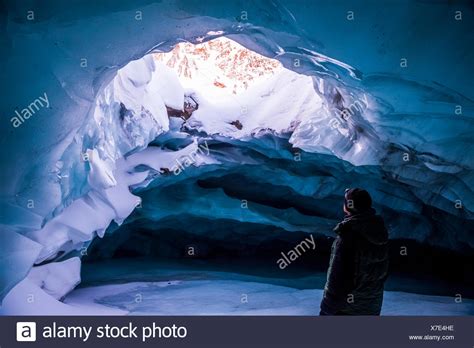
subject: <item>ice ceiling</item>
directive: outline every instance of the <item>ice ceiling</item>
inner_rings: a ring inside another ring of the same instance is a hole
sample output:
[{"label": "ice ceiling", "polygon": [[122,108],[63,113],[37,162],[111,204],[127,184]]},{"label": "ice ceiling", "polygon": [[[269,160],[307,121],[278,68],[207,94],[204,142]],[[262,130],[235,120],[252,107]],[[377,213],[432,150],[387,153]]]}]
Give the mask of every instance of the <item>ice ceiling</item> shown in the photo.
[{"label": "ice ceiling", "polygon": [[[117,225],[177,225],[207,233],[210,225],[217,230],[243,222],[250,229],[265,227],[327,234],[340,216],[341,197],[346,186],[366,187],[373,196],[377,209],[385,215],[393,238],[408,238],[457,250],[473,248],[474,164],[471,155],[474,105],[467,75],[426,63],[406,73],[400,71],[400,54],[388,53],[387,38],[370,35],[370,24],[362,23],[364,41],[339,42],[337,25],[331,36],[325,29],[327,12],[347,11],[339,6],[316,8],[269,2],[236,2],[232,4],[171,2],[138,6],[122,1],[113,9],[56,5],[37,12],[35,23],[29,23],[23,16],[27,9],[12,3],[3,18],[6,37],[1,40],[6,49],[1,64],[8,88],[3,91],[1,152],[2,173],[0,250],[2,255],[1,298],[16,285],[17,293],[40,290],[59,300],[79,282],[80,256],[92,239],[117,229]],[[218,76],[206,60],[198,58],[207,51],[216,60],[223,49],[246,53],[234,41],[252,50],[242,62],[259,61],[253,69],[221,59]],[[46,93],[50,105],[37,111],[18,128],[11,126],[11,116]],[[440,49],[437,57],[461,66],[472,59],[472,53],[452,48],[452,56]],[[387,35],[397,33],[400,24],[387,21],[379,31]],[[469,30],[440,28],[445,36],[460,37]],[[413,14],[422,13],[427,5],[414,4]],[[416,57],[427,58],[431,52],[418,52]],[[406,53],[416,56],[411,46]]]}]

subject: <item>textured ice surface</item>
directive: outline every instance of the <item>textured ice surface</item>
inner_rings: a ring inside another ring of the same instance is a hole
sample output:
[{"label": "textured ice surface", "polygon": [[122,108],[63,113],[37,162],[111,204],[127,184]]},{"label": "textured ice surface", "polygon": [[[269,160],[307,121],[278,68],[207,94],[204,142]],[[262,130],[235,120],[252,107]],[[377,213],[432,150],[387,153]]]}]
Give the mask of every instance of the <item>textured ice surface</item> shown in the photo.
[{"label": "textured ice surface", "polygon": [[0,260],[2,266],[0,276],[1,291],[0,294],[2,299],[14,286],[24,278],[25,278],[31,267],[37,258],[42,248],[41,244],[35,242],[17,233],[5,229],[0,232]]},{"label": "textured ice surface", "polygon": [[[5,51],[1,58],[3,93],[0,147],[1,176],[0,225],[3,240],[1,296],[26,275],[33,264],[79,253],[96,236],[102,236],[112,221],[121,225],[143,199],[150,204],[128,220],[155,224],[165,217],[178,217],[185,210],[189,215],[275,225],[290,230],[318,229],[323,234],[337,220],[342,190],[348,186],[366,186],[389,223],[392,238],[410,238],[459,250],[473,247],[474,172],[472,131],[473,121],[472,81],[465,69],[453,70],[474,60],[472,50],[466,49],[470,33],[469,20],[447,28],[437,19],[448,12],[442,5],[433,9],[422,2],[397,8],[370,6],[365,13],[381,21],[360,20],[360,39],[340,40],[350,30],[348,21],[333,25],[338,13],[347,12],[337,4],[305,4],[261,2],[221,4],[204,2],[145,4],[139,7],[127,1],[118,1],[112,8],[76,5],[44,7],[34,25],[23,19],[28,8],[22,3],[10,2],[5,15]],[[177,41],[203,42],[217,35],[225,35],[260,53],[278,59],[283,65],[305,75],[293,81],[275,79],[275,90],[258,89],[252,96],[261,99],[260,104],[248,97],[247,114],[234,103],[218,104],[201,96],[202,106],[184,128],[167,118],[165,105],[177,108],[183,103],[183,90],[169,71],[157,70],[151,58],[139,59],[152,49],[168,51]],[[414,69],[400,71],[398,46],[407,41],[399,28],[415,19],[420,28],[411,33],[410,42],[423,38],[425,50],[420,51],[416,44],[405,49],[407,56],[419,58]],[[210,145],[210,155],[202,156],[179,176],[164,175],[163,170],[181,160],[180,152],[194,149],[205,142]],[[11,125],[10,117],[46,92],[51,106],[40,110],[16,129]],[[243,214],[239,206],[241,192],[226,193],[246,183],[258,183],[257,197],[262,198]],[[268,204],[273,192],[287,192],[289,205],[285,210]],[[298,201],[311,199],[311,217],[292,207]],[[249,22],[235,19],[243,8],[253,8],[255,15]],[[357,110],[346,120],[331,121],[341,109]],[[228,173],[246,179],[224,190]],[[205,190],[194,183],[200,178],[216,188]],[[228,124],[236,120],[231,111],[237,111],[243,130]],[[295,151],[300,151],[303,159],[298,167],[294,160]],[[150,19],[136,22],[137,9]],[[152,141],[163,149],[142,150]],[[372,35],[375,24],[384,35]],[[468,15],[473,10],[459,5]],[[425,27],[434,31],[426,38]],[[195,205],[189,200],[199,195]],[[25,242],[23,235],[36,242]],[[264,103],[266,94],[272,102]]]}]

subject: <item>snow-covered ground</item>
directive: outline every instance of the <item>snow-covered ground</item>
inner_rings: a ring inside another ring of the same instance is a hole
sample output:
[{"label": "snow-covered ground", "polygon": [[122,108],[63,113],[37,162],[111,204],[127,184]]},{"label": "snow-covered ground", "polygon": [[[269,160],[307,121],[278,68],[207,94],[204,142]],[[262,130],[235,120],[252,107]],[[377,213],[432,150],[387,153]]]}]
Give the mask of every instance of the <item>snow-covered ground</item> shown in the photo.
[{"label": "snow-covered ground", "polygon": [[[307,289],[303,290],[277,285],[236,280],[182,280],[165,282],[138,282],[82,288],[74,291],[67,297],[66,304],[76,307],[88,306],[94,315],[94,305],[101,304],[115,310],[120,310],[129,315],[318,315],[322,293],[322,289]],[[461,304],[454,302],[455,298],[386,291],[381,315],[472,315],[474,311],[474,300],[466,300]],[[97,313],[103,313],[103,309]]]},{"label": "snow-covered ground", "polygon": [[[83,278],[85,287],[76,289],[67,296],[64,302],[74,308],[85,306],[94,312],[94,306],[102,306],[97,313],[109,311],[113,314],[146,315],[318,315],[322,291],[326,276],[326,272],[304,272],[297,275],[256,265],[252,268],[244,265],[232,265],[194,261],[190,262],[174,262],[153,261],[145,259],[116,259],[98,263],[86,263],[83,270],[88,273]],[[426,295],[430,288],[435,287],[448,294],[449,289],[444,289],[442,284],[392,276],[387,283],[382,311],[382,315],[474,315],[474,299],[463,299],[463,303],[455,303],[455,297]],[[415,293],[400,291],[401,288],[419,292]]]},{"label": "snow-covered ground", "polygon": [[[257,265],[253,267],[203,262],[195,260],[191,262],[167,262],[144,259],[118,259],[83,264],[83,287],[77,288],[68,294],[60,301],[46,292],[28,277],[18,284],[15,291],[9,293],[0,309],[0,315],[215,315],[318,315],[322,292],[326,274],[322,272],[304,272],[299,274],[283,272],[277,268],[262,268]],[[426,291],[436,286],[444,293],[449,293],[449,289],[442,289],[443,285],[409,279],[402,279],[395,277],[389,278],[385,291],[382,315],[474,315],[474,300],[464,298],[460,304],[454,296],[443,296],[427,295]],[[415,293],[397,291],[403,288],[419,292]]]}]

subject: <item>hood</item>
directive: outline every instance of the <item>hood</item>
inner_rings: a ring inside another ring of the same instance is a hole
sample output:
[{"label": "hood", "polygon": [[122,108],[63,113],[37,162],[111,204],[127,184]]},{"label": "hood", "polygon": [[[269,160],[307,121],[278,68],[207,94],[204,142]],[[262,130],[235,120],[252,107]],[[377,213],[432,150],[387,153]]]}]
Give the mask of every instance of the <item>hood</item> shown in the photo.
[{"label": "hood", "polygon": [[369,242],[376,245],[382,245],[388,243],[388,233],[385,227],[384,222],[381,216],[376,214],[374,209],[371,209],[366,212],[348,216],[333,229],[337,234],[341,235],[345,233],[356,233],[364,238]]}]

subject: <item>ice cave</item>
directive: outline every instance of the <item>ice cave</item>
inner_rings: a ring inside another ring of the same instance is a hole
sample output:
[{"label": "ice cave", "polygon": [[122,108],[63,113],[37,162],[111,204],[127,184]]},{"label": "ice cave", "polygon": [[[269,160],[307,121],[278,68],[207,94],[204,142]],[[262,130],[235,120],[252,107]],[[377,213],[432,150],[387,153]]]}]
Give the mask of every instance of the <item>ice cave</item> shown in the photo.
[{"label": "ice cave", "polygon": [[[361,186],[371,193],[376,210],[385,218],[390,238],[391,273],[386,285],[382,315],[474,315],[474,142],[474,87],[471,74],[474,51],[467,43],[472,39],[474,9],[467,3],[403,2],[404,6],[321,1],[119,1],[113,4],[52,1],[8,2],[1,6],[2,73],[0,235],[0,314],[5,315],[75,314],[160,315],[191,314],[318,315],[334,227],[341,218],[344,189]],[[279,267],[278,258],[307,237],[316,243],[289,267]],[[465,20],[455,22],[455,11],[462,11]],[[351,11],[357,23],[347,19]]]}]

